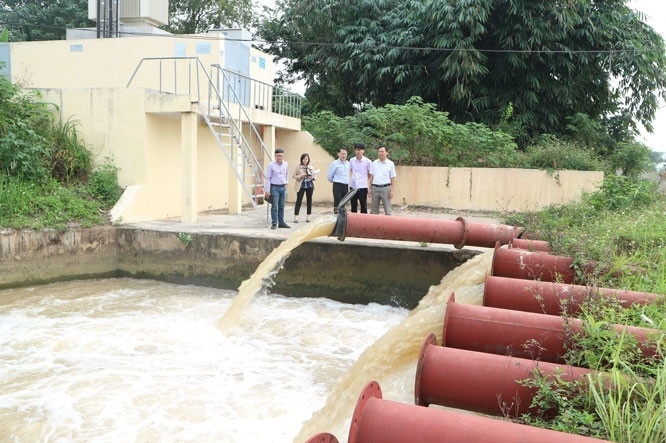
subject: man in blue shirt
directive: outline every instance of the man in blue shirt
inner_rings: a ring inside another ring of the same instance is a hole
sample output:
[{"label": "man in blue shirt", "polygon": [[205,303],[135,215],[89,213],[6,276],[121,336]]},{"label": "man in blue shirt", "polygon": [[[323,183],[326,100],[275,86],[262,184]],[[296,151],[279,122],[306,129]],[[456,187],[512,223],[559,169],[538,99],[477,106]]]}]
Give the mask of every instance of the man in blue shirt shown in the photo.
[{"label": "man in blue shirt", "polygon": [[265,190],[265,197],[267,201],[272,195],[271,216],[272,222],[271,229],[282,228],[291,228],[285,223],[284,216],[284,212],[286,201],[286,188],[289,176],[288,171],[288,163],[283,160],[284,151],[281,149],[275,149],[275,160],[271,162],[268,166],[266,173]]},{"label": "man in blue shirt", "polygon": [[347,156],[347,149],[341,146],[338,152],[338,159],[331,162],[327,176],[329,182],[333,183],[334,213],[337,214],[338,210],[338,206],[343,197],[347,195],[350,175],[350,163],[346,160]]}]

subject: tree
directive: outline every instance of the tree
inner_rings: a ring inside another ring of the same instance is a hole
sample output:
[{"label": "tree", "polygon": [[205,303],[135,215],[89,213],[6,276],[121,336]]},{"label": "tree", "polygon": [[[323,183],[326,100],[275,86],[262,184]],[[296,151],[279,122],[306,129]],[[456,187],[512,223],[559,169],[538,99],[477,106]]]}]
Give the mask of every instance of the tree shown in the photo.
[{"label": "tree", "polygon": [[627,0],[564,0],[558,2],[535,0],[278,0],[275,9],[260,24],[258,34],[265,42],[263,49],[285,63],[286,72],[281,81],[304,79],[308,88],[306,95],[313,110],[329,109],[340,115],[352,114],[359,106],[405,103],[409,97],[419,95],[458,122],[474,121],[494,126],[504,121],[507,109],[512,109],[512,123],[533,138],[542,133],[567,134],[567,117],[584,113],[619,139],[635,135],[638,122],[650,130],[659,97],[666,94],[666,58],[663,39],[626,5]]},{"label": "tree", "polygon": [[170,0],[169,7],[169,25],[163,29],[176,34],[192,34],[205,32],[213,28],[228,27],[240,27],[249,28],[254,25],[255,18],[251,0]]},{"label": "tree", "polygon": [[90,27],[95,24],[87,19],[88,11],[88,0],[0,0],[0,22],[10,30],[10,41],[19,41],[61,40],[66,38],[66,29],[80,27]]}]

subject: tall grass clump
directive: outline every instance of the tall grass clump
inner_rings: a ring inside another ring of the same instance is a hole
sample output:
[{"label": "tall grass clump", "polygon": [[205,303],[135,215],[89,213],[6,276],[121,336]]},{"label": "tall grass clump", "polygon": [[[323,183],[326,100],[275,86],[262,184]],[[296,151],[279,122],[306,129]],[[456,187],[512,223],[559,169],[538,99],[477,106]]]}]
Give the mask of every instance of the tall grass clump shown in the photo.
[{"label": "tall grass clump", "polygon": [[641,373],[637,373],[634,367],[627,365],[623,367],[615,367],[603,373],[590,377],[589,394],[591,401],[600,420],[607,432],[607,439],[616,442],[647,443],[666,442],[666,412],[664,408],[664,400],[666,396],[666,365],[663,361],[655,366],[650,365],[642,367]]}]

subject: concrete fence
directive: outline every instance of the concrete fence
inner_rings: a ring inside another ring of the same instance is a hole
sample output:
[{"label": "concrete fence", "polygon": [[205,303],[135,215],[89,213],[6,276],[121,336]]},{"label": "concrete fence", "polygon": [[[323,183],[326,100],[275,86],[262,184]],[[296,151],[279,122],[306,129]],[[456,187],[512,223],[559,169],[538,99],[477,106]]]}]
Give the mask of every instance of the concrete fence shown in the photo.
[{"label": "concrete fence", "polygon": [[[464,168],[396,166],[397,177],[392,203],[399,206],[410,205],[437,207],[445,209],[478,211],[509,212],[541,209],[552,204],[561,204],[580,200],[584,192],[592,192],[598,189],[605,175],[599,171],[552,171],[510,168]],[[285,157],[292,170],[298,163],[301,153],[307,152],[315,169],[320,169],[320,174],[316,182],[313,200],[317,203],[332,203],[332,186],[325,178],[330,162],[335,159],[315,142],[309,132],[278,131],[278,147],[285,149]],[[289,186],[287,201],[294,202],[296,197],[295,189]],[[355,154],[352,150],[349,158]]]}]

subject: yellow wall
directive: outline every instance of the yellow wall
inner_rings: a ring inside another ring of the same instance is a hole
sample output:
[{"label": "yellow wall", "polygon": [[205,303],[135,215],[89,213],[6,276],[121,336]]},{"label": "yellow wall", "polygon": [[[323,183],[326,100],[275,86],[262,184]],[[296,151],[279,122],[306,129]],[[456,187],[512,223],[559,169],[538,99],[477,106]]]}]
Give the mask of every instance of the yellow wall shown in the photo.
[{"label": "yellow wall", "polygon": [[332,207],[333,198],[332,195],[332,184],[327,181],[326,176],[329,165],[334,159],[331,155],[326,152],[322,147],[315,143],[311,134],[307,132],[277,131],[277,148],[282,148],[285,152],[284,159],[288,162],[290,171],[290,185],[288,186],[287,201],[292,202],[296,201],[296,192],[293,187],[293,180],[291,176],[299,162],[301,153],[307,153],[310,157],[310,163],[316,171],[319,168],[320,172],[315,182],[315,189],[313,193],[313,202],[330,202]]},{"label": "yellow wall", "polygon": [[[81,137],[93,152],[97,163],[101,163],[109,159],[119,168],[119,181],[122,187],[133,186],[118,210],[115,216],[125,222],[132,222],[181,216],[183,171],[182,163],[180,113],[192,110],[193,106],[187,96],[177,96],[151,93],[143,90],[102,88],[98,89],[60,89],[42,90],[43,100],[57,105],[62,119],[76,121]],[[229,192],[228,179],[230,172],[228,163],[204,122],[197,127],[197,175],[195,183],[197,194],[196,205],[199,211],[229,208]],[[155,109],[161,109],[163,113],[155,113]]]},{"label": "yellow wall", "polygon": [[395,168],[397,175],[393,203],[399,205],[423,205],[461,210],[510,212],[514,211],[537,210],[552,204],[560,204],[579,200],[584,192],[591,192],[598,189],[603,179],[603,172],[593,171],[558,171],[552,174],[543,170],[524,169],[421,167],[399,166]]},{"label": "yellow wall", "polygon": [[[219,62],[219,51],[223,41],[216,37],[206,38],[200,37],[196,39],[171,36],[152,36],[112,39],[93,39],[31,42],[16,42],[11,44],[12,81],[24,87],[49,88],[88,88],[125,87],[140,62],[144,57],[174,57],[179,54],[189,57],[199,57],[205,67]],[[155,81],[160,64],[154,61],[146,62],[132,84],[133,87],[158,89]],[[166,61],[161,63],[164,76],[163,86],[168,90],[173,88],[174,61]],[[178,67],[182,69],[179,76],[182,81],[181,90],[187,86],[187,69],[182,61],[178,61]],[[184,47],[184,54],[177,51],[179,47]],[[209,54],[200,53],[209,47]]]}]

